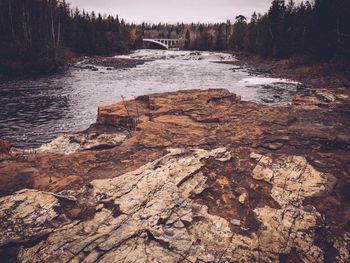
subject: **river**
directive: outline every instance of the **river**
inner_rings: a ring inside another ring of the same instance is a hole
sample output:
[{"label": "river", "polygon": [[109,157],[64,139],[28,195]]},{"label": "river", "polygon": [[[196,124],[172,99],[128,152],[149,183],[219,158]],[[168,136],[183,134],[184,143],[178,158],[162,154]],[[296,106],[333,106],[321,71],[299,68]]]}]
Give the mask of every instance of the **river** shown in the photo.
[{"label": "river", "polygon": [[150,61],[131,69],[109,70],[104,67],[97,67],[98,71],[73,67],[64,73],[31,79],[0,82],[0,138],[10,141],[13,146],[23,148],[34,148],[50,141],[61,132],[84,130],[96,121],[97,106],[118,102],[122,96],[132,99],[137,96],[151,93],[192,89],[225,88],[241,96],[245,100],[277,106],[288,104],[296,91],[297,83],[282,79],[278,79],[252,74],[250,70],[236,66],[229,62],[236,60],[232,55],[225,53],[154,50],[139,50],[129,55],[118,57],[136,59],[146,59]]}]

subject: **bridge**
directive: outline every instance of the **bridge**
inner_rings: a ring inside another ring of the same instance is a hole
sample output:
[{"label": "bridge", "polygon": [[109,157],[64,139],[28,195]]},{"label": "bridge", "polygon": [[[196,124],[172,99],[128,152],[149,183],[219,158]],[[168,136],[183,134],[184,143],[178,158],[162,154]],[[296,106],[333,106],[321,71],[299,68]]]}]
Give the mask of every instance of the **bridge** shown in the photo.
[{"label": "bridge", "polygon": [[151,39],[145,38],[144,37],[143,42],[148,43],[152,43],[157,45],[165,49],[174,48],[179,48],[179,45],[180,39]]}]

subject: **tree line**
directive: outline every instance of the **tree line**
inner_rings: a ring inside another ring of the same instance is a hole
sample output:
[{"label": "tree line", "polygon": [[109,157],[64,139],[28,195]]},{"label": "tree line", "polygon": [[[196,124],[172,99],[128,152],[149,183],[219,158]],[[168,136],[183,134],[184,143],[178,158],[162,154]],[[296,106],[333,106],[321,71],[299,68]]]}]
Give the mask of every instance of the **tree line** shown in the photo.
[{"label": "tree line", "polygon": [[322,59],[331,59],[335,57],[350,58],[350,0],[315,0],[312,4],[308,1],[302,3],[298,5],[292,0],[287,3],[283,0],[273,0],[269,11],[263,15],[257,15],[254,13],[249,23],[246,22],[246,18],[242,16],[238,16],[234,25],[231,43],[233,49],[239,51],[244,50],[252,53],[256,53],[264,57],[270,57],[279,59],[286,58],[297,55],[310,55]]},{"label": "tree line", "polygon": [[129,33],[124,21],[119,21],[118,16],[103,16],[99,14],[85,12],[77,9],[72,10],[66,0],[0,0],[0,71],[9,73],[32,72],[38,72],[53,71],[64,65],[68,57],[73,53],[71,52],[90,55],[106,55],[116,53],[124,53],[129,51],[131,45]]},{"label": "tree line", "polygon": [[309,55],[321,59],[344,58],[349,59],[350,55],[350,0],[316,0],[312,2],[308,1],[297,4],[292,0],[287,1],[281,0],[273,0],[270,9],[264,14],[253,13],[249,21],[244,15],[237,15],[234,22],[229,21],[219,24],[184,24],[180,23],[176,25],[162,24],[155,25],[149,24],[143,24],[135,27],[137,39],[145,37],[183,38],[183,49],[196,50],[237,51],[257,54],[265,58],[274,58],[279,59],[302,55]]},{"label": "tree line", "polygon": [[65,0],[0,0],[0,72],[18,73],[22,72],[43,72],[56,70],[64,65],[70,56],[75,53],[90,55],[107,55],[117,53],[126,53],[131,49],[143,47],[143,38],[182,38],[182,48],[186,50],[206,50],[248,52],[267,58],[280,59],[306,55],[321,59],[345,58],[350,61],[350,0],[320,0],[308,1],[297,4],[292,0],[273,0],[270,9],[264,14],[253,13],[250,19],[240,15],[236,16],[234,21],[229,20],[224,23],[210,24],[203,23],[151,24],[144,23],[140,25],[127,24],[116,16],[98,14],[85,12],[78,9],[73,10]]}]

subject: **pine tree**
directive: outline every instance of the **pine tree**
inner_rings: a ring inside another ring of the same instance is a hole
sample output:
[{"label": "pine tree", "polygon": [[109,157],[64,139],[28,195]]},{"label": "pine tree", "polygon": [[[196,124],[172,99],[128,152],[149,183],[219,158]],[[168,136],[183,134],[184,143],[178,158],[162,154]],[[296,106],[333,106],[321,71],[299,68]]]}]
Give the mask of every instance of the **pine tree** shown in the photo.
[{"label": "pine tree", "polygon": [[242,15],[240,15],[236,17],[236,21],[234,24],[233,28],[233,32],[232,36],[230,40],[230,44],[231,48],[237,51],[243,50],[244,46],[244,42],[246,33],[246,29],[247,25],[246,21],[246,17]]},{"label": "pine tree", "polygon": [[186,50],[188,50],[190,48],[191,44],[191,40],[190,31],[187,29],[185,37],[184,48]]},{"label": "pine tree", "polygon": [[256,44],[258,31],[257,30],[258,17],[256,13],[257,12],[254,12],[251,18],[251,20],[249,24],[247,26],[246,35],[245,33],[244,47],[247,51],[253,53],[257,52],[257,49]]}]

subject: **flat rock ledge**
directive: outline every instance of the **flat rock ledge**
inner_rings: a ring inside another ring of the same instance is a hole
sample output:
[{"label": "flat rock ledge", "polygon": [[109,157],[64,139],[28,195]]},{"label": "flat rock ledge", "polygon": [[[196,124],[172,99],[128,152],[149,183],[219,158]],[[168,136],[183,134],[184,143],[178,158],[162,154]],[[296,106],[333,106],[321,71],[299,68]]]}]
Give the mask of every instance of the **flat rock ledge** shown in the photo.
[{"label": "flat rock ledge", "polygon": [[[33,152],[9,152],[7,158],[0,163],[1,192],[0,203],[0,257],[9,262],[229,262],[349,262],[350,233],[349,228],[349,170],[348,131],[343,127],[349,124],[335,105],[332,111],[299,104],[283,108],[274,108],[241,101],[237,96],[224,90],[193,91],[150,95],[113,105],[99,108],[98,123],[82,133],[62,135],[52,142]],[[338,103],[343,111],[344,104]]]}]

